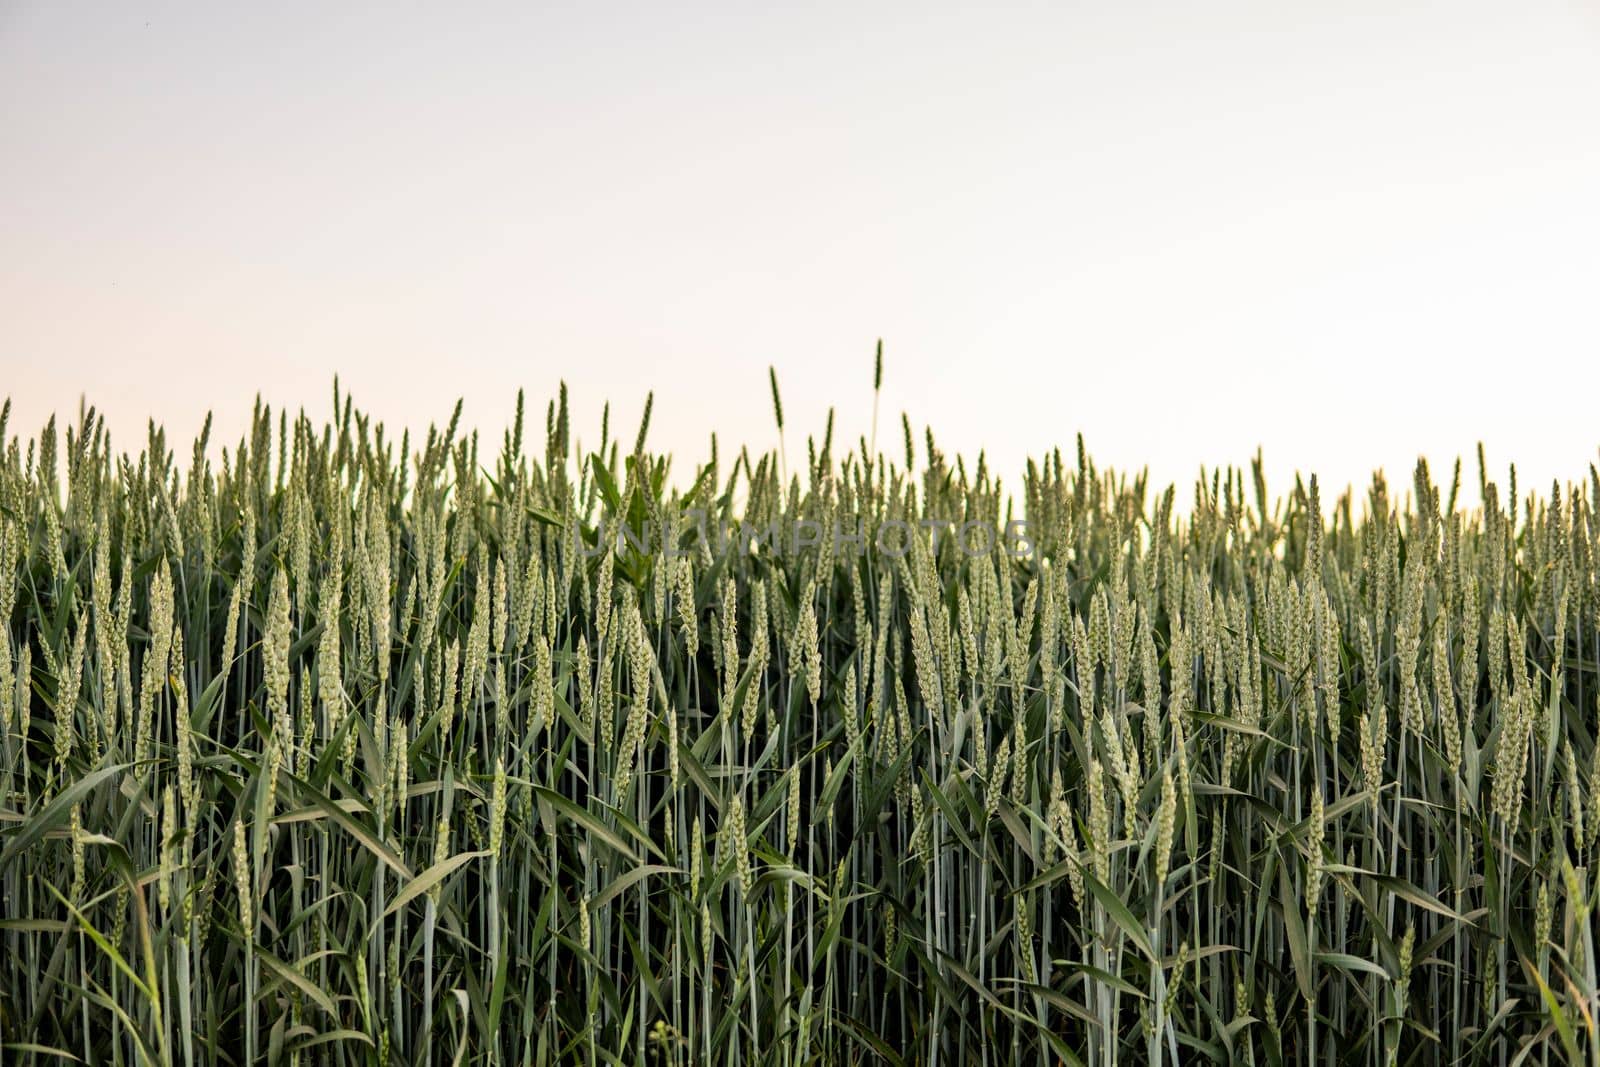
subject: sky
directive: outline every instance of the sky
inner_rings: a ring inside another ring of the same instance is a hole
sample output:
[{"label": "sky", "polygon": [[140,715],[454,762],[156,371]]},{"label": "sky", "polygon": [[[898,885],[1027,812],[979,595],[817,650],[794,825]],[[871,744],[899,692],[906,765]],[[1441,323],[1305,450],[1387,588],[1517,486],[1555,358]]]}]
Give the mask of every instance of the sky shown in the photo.
[{"label": "sky", "polygon": [[708,437],[761,449],[777,444],[766,375],[777,368],[792,458],[835,408],[841,438],[871,432],[873,345],[885,343],[879,446],[898,454],[902,410],[946,452],[987,458],[1015,486],[1027,457],[1084,437],[1099,462],[1188,486],[1201,466],[1247,462],[1260,446],[1274,488],[1300,469],[1337,488],[1382,467],[1402,486],[1420,454],[1443,476],[1482,439],[1496,470],[1515,460],[1523,487],[1585,476],[1600,444],[1600,11],[1596,2],[940,5],[547,3],[322,11],[323,7],[0,2],[0,393],[13,401],[12,431],[35,432],[51,414],[97,404],[121,448],[138,449],[149,417],[187,443],[212,409],[222,441],[238,438],[254,398],[325,417],[336,373],[359,405],[395,427],[443,421],[461,396],[465,422],[497,437],[523,388],[536,412],[567,382],[581,440],[597,444],[602,402],[628,441],[653,390],[652,445],[680,456],[679,477],[708,453]]}]

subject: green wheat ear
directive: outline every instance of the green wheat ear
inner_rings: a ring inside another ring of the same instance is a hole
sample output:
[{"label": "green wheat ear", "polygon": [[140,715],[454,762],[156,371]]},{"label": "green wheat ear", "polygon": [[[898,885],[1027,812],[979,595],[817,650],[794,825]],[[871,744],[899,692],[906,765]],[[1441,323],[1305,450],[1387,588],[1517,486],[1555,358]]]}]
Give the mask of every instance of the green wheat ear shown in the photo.
[{"label": "green wheat ear", "polygon": [[[567,389],[546,403],[546,449],[526,449],[522,392],[499,457],[484,457],[456,402],[444,431],[390,435],[336,384],[326,423],[256,405],[240,438],[212,454],[209,418],[188,451],[151,423],[138,456],[113,452],[102,413],[85,402],[28,440],[8,439],[10,401],[0,408],[0,1043],[16,1060],[204,1064],[232,1049],[242,1061],[427,1064],[831,1062],[1177,1064],[1199,1052],[1222,1063],[1593,1062],[1595,869],[1600,869],[1600,672],[1600,471],[1520,497],[1515,472],[1497,488],[1479,451],[1480,501],[1418,462],[1400,493],[1380,474],[1339,494],[1313,475],[1273,497],[1262,461],[1200,469],[1191,499],[1095,465],[1083,440],[1026,467],[1021,494],[1007,495],[982,451],[946,457],[902,415],[905,469],[878,463],[875,435],[836,457],[832,405],[801,477],[788,477],[776,368],[768,367],[778,448],[729,448],[675,483],[668,456],[649,454],[650,393],[626,463],[608,420],[571,486]],[[971,547],[948,526],[1025,515],[1030,553]],[[622,488],[650,524],[633,544],[597,521]],[[825,533],[795,548],[783,523],[797,516]],[[882,385],[882,340],[874,358],[874,421]],[[826,535],[862,522],[861,546]]]},{"label": "green wheat ear", "polygon": [[769,366],[769,381],[774,414],[777,428],[782,433],[784,426],[783,411],[775,367]]}]

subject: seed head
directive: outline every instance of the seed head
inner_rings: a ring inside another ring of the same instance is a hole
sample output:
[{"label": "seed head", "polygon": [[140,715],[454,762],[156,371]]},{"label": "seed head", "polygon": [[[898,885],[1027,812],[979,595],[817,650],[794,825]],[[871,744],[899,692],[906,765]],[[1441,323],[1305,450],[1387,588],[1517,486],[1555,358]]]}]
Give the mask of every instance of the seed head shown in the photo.
[{"label": "seed head", "polygon": [[251,866],[246,841],[245,829],[242,820],[234,822],[233,860],[241,926],[247,935],[254,936],[254,912],[251,889]]},{"label": "seed head", "polygon": [[1176,797],[1171,771],[1164,771],[1157,821],[1156,856],[1156,885],[1164,888],[1169,872],[1176,817]]},{"label": "seed head", "polygon": [[501,854],[504,833],[507,797],[507,777],[503,762],[497,757],[492,789],[489,818],[490,824],[488,851],[497,856]]}]

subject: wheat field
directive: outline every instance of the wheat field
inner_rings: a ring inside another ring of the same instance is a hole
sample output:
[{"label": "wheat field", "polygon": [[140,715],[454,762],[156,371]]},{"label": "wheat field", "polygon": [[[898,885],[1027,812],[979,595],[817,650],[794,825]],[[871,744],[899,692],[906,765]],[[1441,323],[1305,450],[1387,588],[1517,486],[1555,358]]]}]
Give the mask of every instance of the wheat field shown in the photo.
[{"label": "wheat field", "polygon": [[[1015,485],[911,432],[845,446],[828,429],[788,456],[774,376],[775,447],[680,464],[649,450],[648,425],[578,453],[564,394],[493,442],[449,424],[397,441],[335,389],[328,420],[256,408],[247,437],[227,444],[202,433],[185,456],[154,426],[137,451],[115,450],[93,410],[27,438],[0,421],[0,1056],[5,1063],[626,1064],[1600,1063],[1591,865],[1600,831],[1600,478],[1531,493],[1484,463],[1326,498],[1312,477],[1269,493],[1259,465],[1207,471],[1182,490],[1099,469],[1083,448],[1042,458]],[[840,528],[899,532],[893,544],[825,536]],[[948,534],[1016,529],[1027,541]]]}]

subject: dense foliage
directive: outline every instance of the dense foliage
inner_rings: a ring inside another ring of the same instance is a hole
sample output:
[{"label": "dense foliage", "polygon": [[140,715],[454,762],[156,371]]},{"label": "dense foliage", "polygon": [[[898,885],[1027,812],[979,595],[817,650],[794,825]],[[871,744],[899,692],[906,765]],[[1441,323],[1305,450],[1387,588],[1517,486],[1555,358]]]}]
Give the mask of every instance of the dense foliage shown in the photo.
[{"label": "dense foliage", "polygon": [[[1012,491],[907,433],[892,463],[866,441],[845,456],[824,436],[791,473],[782,454],[723,456],[684,472],[637,444],[573,456],[564,395],[548,412],[541,456],[525,445],[522,415],[497,449],[450,425],[420,441],[391,441],[336,392],[331,425],[257,410],[248,439],[218,449],[202,434],[185,469],[155,428],[138,457],[116,454],[94,413],[28,441],[0,435],[0,1035],[5,1062],[49,1062],[57,1049],[91,1062],[510,1063],[1510,1062],[1597,1061],[1595,929],[1600,481],[1518,500],[1515,482],[1435,485],[1424,466],[1398,496],[1382,480],[1323,509],[1315,479],[1271,498],[1258,469],[1202,474],[1188,500],[1053,454]],[[1028,541],[941,535],[928,519],[1004,528],[1024,516]],[[886,550],[871,533],[888,522],[913,533]],[[821,538],[788,538],[795,519],[817,523]],[[860,543],[828,536],[836,523],[868,531]]]}]

